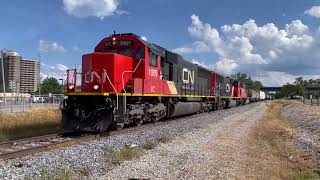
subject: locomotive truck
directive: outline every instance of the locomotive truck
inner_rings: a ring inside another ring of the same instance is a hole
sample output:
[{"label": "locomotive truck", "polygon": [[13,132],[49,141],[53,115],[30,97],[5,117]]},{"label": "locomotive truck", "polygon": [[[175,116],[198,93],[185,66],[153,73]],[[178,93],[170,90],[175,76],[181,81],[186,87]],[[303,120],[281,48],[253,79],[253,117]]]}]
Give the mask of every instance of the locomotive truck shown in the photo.
[{"label": "locomotive truck", "polygon": [[185,60],[179,55],[155,44],[142,39],[137,35],[130,33],[123,34],[114,34],[101,40],[94,49],[94,52],[83,55],[82,60],[81,85],[81,91],[77,92],[76,88],[77,84],[77,69],[67,70],[67,78],[66,82],[67,90],[65,94],[66,98],[63,103],[62,112],[62,125],[65,130],[82,130],[100,132],[107,131],[113,128],[121,129],[126,125],[131,124],[140,125],[146,122],[156,122],[164,118],[211,111],[221,108],[227,108],[233,105],[239,105],[247,103],[250,101],[254,102],[259,99],[259,93],[252,90],[248,90],[245,85],[232,78],[223,76],[211,70]]}]

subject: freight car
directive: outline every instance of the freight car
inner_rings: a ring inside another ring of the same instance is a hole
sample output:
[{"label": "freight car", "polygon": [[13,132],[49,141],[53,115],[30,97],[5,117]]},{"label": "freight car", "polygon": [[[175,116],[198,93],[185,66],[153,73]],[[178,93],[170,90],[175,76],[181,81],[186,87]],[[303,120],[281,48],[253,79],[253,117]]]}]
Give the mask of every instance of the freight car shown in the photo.
[{"label": "freight car", "polygon": [[156,122],[164,118],[211,111],[221,108],[229,108],[232,101],[237,105],[248,103],[250,98],[247,95],[247,90],[244,85],[231,78],[223,76],[217,73],[185,60],[179,55],[157,45],[141,39],[138,35],[130,33],[124,34],[114,34],[101,40],[95,48],[93,53],[83,55],[82,60],[81,85],[81,92],[76,92],[77,78],[77,70],[68,70],[66,83],[67,87],[66,98],[63,103],[62,112],[62,125],[65,130],[86,130],[99,132],[108,130],[113,127],[120,129],[129,124],[141,125],[146,122]]}]

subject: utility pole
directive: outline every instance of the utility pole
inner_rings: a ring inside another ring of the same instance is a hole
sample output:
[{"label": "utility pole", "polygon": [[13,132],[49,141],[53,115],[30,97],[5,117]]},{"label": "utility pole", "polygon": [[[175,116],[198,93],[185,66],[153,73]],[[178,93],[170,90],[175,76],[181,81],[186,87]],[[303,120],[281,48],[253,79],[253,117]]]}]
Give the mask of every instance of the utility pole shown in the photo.
[{"label": "utility pole", "polygon": [[4,53],[2,49],[1,51],[1,57],[2,71],[2,78],[3,86],[4,100],[4,108],[6,105],[6,93],[5,88],[6,90],[5,84],[5,80],[4,65],[4,60],[3,53]]},{"label": "utility pole", "polygon": [[64,87],[63,78],[58,79],[61,81],[62,93],[64,92]]},{"label": "utility pole", "polygon": [[41,77],[39,76],[41,76],[40,72],[41,64],[41,56],[42,55],[38,54],[39,64],[39,75],[38,73],[39,80],[38,85],[39,97],[40,99],[41,93]]}]

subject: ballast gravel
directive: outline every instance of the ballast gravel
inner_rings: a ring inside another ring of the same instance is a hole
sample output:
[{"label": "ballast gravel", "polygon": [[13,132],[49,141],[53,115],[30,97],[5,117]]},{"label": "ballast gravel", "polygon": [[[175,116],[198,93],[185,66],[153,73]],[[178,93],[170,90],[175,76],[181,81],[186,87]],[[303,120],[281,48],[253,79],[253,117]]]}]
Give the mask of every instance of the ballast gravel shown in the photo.
[{"label": "ballast gravel", "polygon": [[[93,141],[40,153],[13,160],[0,161],[0,179],[40,179],[41,175],[46,174],[53,177],[58,174],[69,173],[74,177],[82,179],[113,179],[136,178],[142,174],[149,175],[147,178],[173,177],[198,178],[182,174],[183,170],[187,171],[189,167],[187,165],[193,162],[201,162],[202,158],[207,159],[208,157],[215,158],[216,154],[205,154],[208,152],[196,152],[187,150],[187,147],[194,148],[200,143],[210,139],[200,134],[197,138],[197,133],[201,133],[198,127],[208,125],[221,130],[220,123],[226,121],[226,124],[222,127],[228,127],[228,122],[239,117],[245,118],[243,116],[247,111],[251,111],[251,118],[254,117],[252,113],[263,106],[265,102],[261,102],[212,112],[209,113],[177,118],[172,120],[157,123],[151,126],[141,126],[135,131],[108,137]],[[108,163],[108,157],[105,156],[105,148],[111,148],[115,150],[119,150],[129,145],[135,144],[141,146],[147,142],[155,141],[164,136],[170,136],[174,138],[174,142],[169,144],[161,144],[154,149],[146,151],[146,155],[142,156],[142,162],[134,160],[125,162],[119,166]],[[188,137],[193,134],[192,143],[186,143],[180,140]],[[131,174],[137,177],[130,177],[129,172],[138,172],[137,169],[141,174]],[[136,161],[138,164],[131,165],[128,169],[128,164]],[[252,126],[253,120],[249,120],[247,126]],[[153,172],[148,171],[145,167],[152,167]],[[178,170],[174,168],[169,168],[176,166],[182,168]],[[262,113],[256,112],[257,118]],[[240,138],[242,131],[237,131]],[[158,152],[157,149],[163,149]],[[87,173],[83,173],[86,169]],[[169,159],[174,158],[174,161]],[[231,129],[228,131],[232,133]],[[121,170],[122,166],[124,171]]]},{"label": "ballast gravel", "polygon": [[225,117],[223,121],[196,128],[182,136],[175,138],[171,144],[162,144],[146,154],[142,158],[126,162],[122,165],[115,168],[99,179],[128,179],[132,178],[141,179],[248,179],[247,176],[250,178],[243,170],[248,167],[244,163],[246,159],[248,146],[247,141],[250,130],[255,126],[256,122],[260,120],[266,109],[264,104],[260,104],[248,111],[238,114]]},{"label": "ballast gravel", "polygon": [[282,116],[291,122],[293,126],[297,131],[297,138],[295,138],[295,144],[299,147],[306,153],[305,158],[310,160],[314,162],[313,167],[320,172],[320,107],[307,105],[300,102],[291,101],[287,101],[281,106],[282,112]]}]

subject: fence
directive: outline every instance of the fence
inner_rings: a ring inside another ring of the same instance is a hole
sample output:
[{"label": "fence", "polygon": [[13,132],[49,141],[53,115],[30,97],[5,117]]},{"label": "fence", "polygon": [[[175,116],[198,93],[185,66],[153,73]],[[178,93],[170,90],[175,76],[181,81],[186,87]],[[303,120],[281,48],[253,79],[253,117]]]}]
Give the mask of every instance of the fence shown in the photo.
[{"label": "fence", "polygon": [[50,108],[54,108],[58,109],[60,105],[64,98],[63,94],[59,94],[45,95],[30,96],[22,95],[16,95],[12,94],[11,96],[7,96],[6,99],[6,104],[4,97],[0,97],[0,112],[22,112],[29,111],[33,108],[38,108],[43,107]]},{"label": "fence", "polygon": [[305,104],[307,104],[313,106],[320,106],[320,99],[301,99],[301,101]]}]

